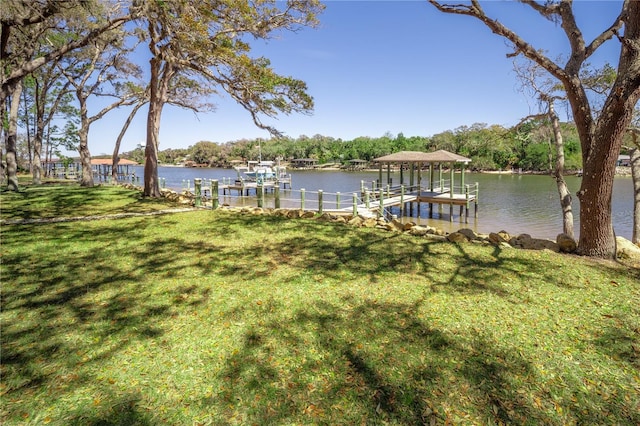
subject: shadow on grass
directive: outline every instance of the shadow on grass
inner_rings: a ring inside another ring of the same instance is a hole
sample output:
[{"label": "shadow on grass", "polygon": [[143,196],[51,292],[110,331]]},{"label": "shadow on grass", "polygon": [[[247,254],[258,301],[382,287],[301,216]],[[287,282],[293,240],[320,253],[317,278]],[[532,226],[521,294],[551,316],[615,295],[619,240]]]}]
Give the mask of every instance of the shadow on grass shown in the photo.
[{"label": "shadow on grass", "polygon": [[106,405],[96,400],[96,405],[101,406],[96,410],[95,408],[90,410],[76,409],[71,409],[69,414],[72,419],[67,425],[74,426],[90,426],[133,425],[139,426],[152,425],[156,424],[148,413],[139,408],[141,398],[139,394],[130,394],[132,395],[114,396],[106,401]]},{"label": "shadow on grass", "polygon": [[[69,223],[4,227],[3,236],[2,276],[7,279],[2,289],[2,365],[6,399],[16,399],[43,389],[56,397],[94,379],[89,373],[62,377],[59,370],[71,370],[106,359],[137,341],[162,338],[166,331],[159,320],[211,303],[212,284],[202,285],[203,276],[231,282],[236,288],[265,281],[279,270],[283,276],[308,277],[320,282],[359,278],[372,285],[384,285],[386,280],[401,273],[423,286],[425,292],[471,295],[487,293],[517,304],[529,301],[520,284],[523,277],[542,283],[556,278],[545,261],[505,255],[498,250],[474,250],[472,246],[443,244],[375,230],[357,230],[339,225],[312,221],[196,212],[180,215],[82,223]],[[344,304],[316,301],[292,313],[288,321],[265,319],[263,323],[252,324],[236,354],[230,354],[222,375],[226,388],[219,390],[219,398],[202,398],[200,405],[223,414],[217,420],[239,416],[252,423],[323,422],[323,418],[344,419],[344,424],[366,421],[416,424],[464,419],[464,409],[476,418],[498,423],[558,423],[518,391],[518,377],[535,375],[524,355],[497,350],[489,336],[464,337],[443,330],[417,314],[421,304],[379,303],[363,299],[343,300]],[[114,396],[104,406],[125,408],[76,413],[89,424],[145,424],[147,417],[132,404]],[[240,304],[228,307],[227,315],[241,315],[253,307]],[[268,300],[265,307],[284,310],[277,300]],[[457,413],[449,402],[451,398],[466,398],[457,404]],[[462,389],[466,395],[449,395],[449,388]],[[628,346],[615,351],[627,357]],[[239,407],[237,396],[246,399]]]},{"label": "shadow on grass", "polygon": [[142,197],[140,192],[127,189],[122,187],[97,185],[93,187],[81,187],[75,184],[64,186],[28,186],[17,192],[6,191],[1,193],[3,204],[1,216],[3,220],[54,218],[125,213],[141,213],[169,207],[170,203],[163,200]]},{"label": "shadow on grass", "polygon": [[[228,359],[222,377],[225,384],[217,399],[203,399],[200,404],[227,417],[253,424],[282,424],[290,422],[357,424],[429,424],[463,420],[465,414],[471,419],[486,419],[494,423],[520,424],[527,419],[547,420],[545,413],[519,399],[515,377],[533,374],[530,365],[518,355],[499,352],[481,336],[471,340],[444,332],[417,317],[417,306],[368,302],[355,305],[348,312],[341,306],[320,302],[299,312],[288,323],[272,322],[256,327],[246,335],[244,344],[237,353]],[[452,387],[466,390],[465,394],[450,395]],[[244,406],[238,405],[237,395],[244,395]],[[316,354],[312,360],[300,354]],[[448,402],[452,397],[461,402],[457,404]],[[469,412],[459,411],[464,406]]]}]

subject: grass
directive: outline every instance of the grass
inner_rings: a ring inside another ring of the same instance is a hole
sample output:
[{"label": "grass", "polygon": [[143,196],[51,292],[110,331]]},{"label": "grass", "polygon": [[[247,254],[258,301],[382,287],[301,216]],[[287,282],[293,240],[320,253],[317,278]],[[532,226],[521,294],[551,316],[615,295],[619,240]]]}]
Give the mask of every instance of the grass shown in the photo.
[{"label": "grass", "polygon": [[[546,424],[636,425],[640,423],[640,271],[622,265],[541,251],[504,250],[489,246],[443,243],[397,234],[308,220],[234,214],[223,211],[196,211],[184,213],[119,219],[1,226],[2,277],[0,420],[1,424],[110,425],[201,424]],[[28,188],[21,194],[1,193],[2,218],[111,213],[119,209],[142,211],[161,208],[161,203],[142,200],[136,192],[108,187],[85,189],[73,187]]]},{"label": "grass", "polygon": [[117,186],[100,186],[92,188],[81,187],[73,184],[62,185],[54,183],[41,186],[23,186],[19,192],[3,191],[0,206],[0,220],[21,220],[102,215],[126,213],[141,213],[176,207],[160,200],[141,197],[141,193]]}]

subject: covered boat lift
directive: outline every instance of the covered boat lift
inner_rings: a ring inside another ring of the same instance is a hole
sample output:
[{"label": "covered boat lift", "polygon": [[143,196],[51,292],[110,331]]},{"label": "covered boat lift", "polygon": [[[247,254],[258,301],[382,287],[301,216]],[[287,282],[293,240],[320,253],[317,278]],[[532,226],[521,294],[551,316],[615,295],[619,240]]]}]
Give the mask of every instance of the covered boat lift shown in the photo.
[{"label": "covered boat lift", "polygon": [[[418,215],[420,214],[420,203],[429,203],[429,217],[433,217],[433,204],[438,204],[440,209],[443,204],[450,204],[450,220],[453,220],[453,205],[460,205],[460,216],[466,208],[465,218],[467,218],[470,203],[474,203],[475,208],[474,216],[477,217],[477,206],[478,184],[469,185],[465,183],[465,167],[472,160],[463,156],[443,150],[433,152],[403,151],[374,159],[379,165],[379,184],[382,185],[383,179],[383,167],[386,163],[387,175],[386,183],[388,187],[392,187],[391,164],[398,165],[400,169],[400,183],[394,188],[405,188],[405,167],[409,174],[409,181],[406,187],[408,193],[416,196],[416,200],[411,202],[410,215],[413,210],[413,204],[417,203]],[[423,186],[422,172],[428,165],[428,184]],[[460,169],[460,179],[457,185],[455,179],[457,165]],[[449,173],[449,180],[443,173],[443,165],[448,167]],[[436,164],[439,172],[436,178]]]}]

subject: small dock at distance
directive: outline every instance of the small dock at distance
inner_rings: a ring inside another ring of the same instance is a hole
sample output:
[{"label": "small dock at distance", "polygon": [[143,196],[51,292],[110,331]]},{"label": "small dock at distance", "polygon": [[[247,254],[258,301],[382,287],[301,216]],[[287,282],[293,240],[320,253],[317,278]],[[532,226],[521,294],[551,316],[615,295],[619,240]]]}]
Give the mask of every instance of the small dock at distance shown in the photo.
[{"label": "small dock at distance", "polygon": [[252,191],[256,196],[261,187],[267,191],[273,191],[276,186],[283,189],[291,188],[291,174],[286,177],[281,177],[277,179],[267,180],[263,182],[243,180],[244,179],[226,180],[226,179],[219,185],[219,189],[222,190],[223,195],[231,194],[231,191],[236,191],[240,195],[249,196]]}]

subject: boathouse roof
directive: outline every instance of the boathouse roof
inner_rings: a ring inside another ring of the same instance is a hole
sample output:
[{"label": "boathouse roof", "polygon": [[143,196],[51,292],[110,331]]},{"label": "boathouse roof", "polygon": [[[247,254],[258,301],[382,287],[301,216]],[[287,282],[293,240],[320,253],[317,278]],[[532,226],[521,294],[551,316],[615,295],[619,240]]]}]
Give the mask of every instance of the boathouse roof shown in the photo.
[{"label": "boathouse roof", "polygon": [[[112,165],[112,158],[91,158],[91,165]],[[120,166],[121,165],[138,165],[139,163],[135,161],[123,158],[119,158],[118,162]],[[64,159],[55,158],[50,159],[44,162],[50,164],[58,163],[62,163]],[[80,163],[81,161],[80,157],[72,158],[72,162],[76,163]]]},{"label": "boathouse roof", "polygon": [[403,151],[391,154],[374,159],[374,161],[388,163],[404,162],[425,163],[450,163],[454,162],[461,163],[467,163],[471,162],[471,159],[465,157],[445,150],[439,150],[434,152],[408,151]]},{"label": "boathouse roof", "polygon": [[[92,158],[91,160],[91,164],[94,165],[112,165],[112,159],[110,158]],[[138,162],[123,158],[119,158],[118,160],[118,164],[123,165],[138,165]]]}]

